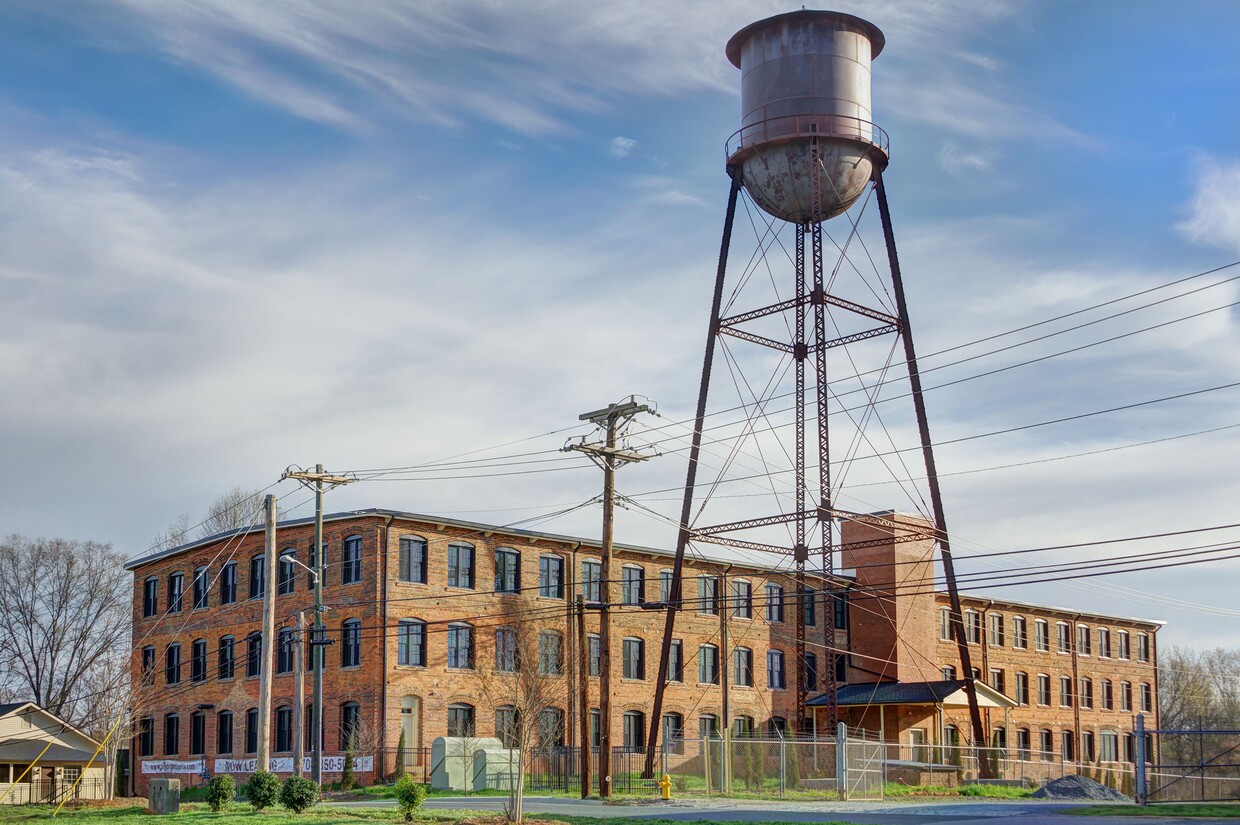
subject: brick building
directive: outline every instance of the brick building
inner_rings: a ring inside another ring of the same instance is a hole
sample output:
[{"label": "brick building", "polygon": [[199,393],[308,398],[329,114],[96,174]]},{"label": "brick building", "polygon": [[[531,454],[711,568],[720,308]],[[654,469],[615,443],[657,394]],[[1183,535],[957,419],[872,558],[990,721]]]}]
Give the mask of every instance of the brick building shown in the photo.
[{"label": "brick building", "polygon": [[[508,629],[527,622],[566,672],[563,702],[546,710],[545,726],[553,742],[577,745],[579,704],[569,686],[579,662],[590,674],[589,737],[598,741],[597,615],[587,612],[588,649],[579,655],[573,606],[577,595],[598,599],[598,541],[372,508],[326,516],[324,530],[326,627],[324,737],[325,773],[331,774],[351,743],[362,777],[390,773],[402,731],[408,748],[427,748],[435,737],[471,730],[490,737],[498,725],[475,666],[480,662],[502,664]],[[938,640],[940,596],[933,591],[928,541],[903,541],[890,518],[844,524],[843,574],[829,584],[812,575],[803,601],[788,571],[729,561],[686,558],[671,672],[664,707],[664,729],[695,734],[717,732],[724,714],[721,681],[728,684],[727,718],[733,730],[793,730],[797,678],[806,680],[812,697],[821,693],[824,668],[833,667],[857,704],[840,703],[843,717],[906,744],[937,743],[968,728],[964,711],[946,704],[877,703],[860,686],[873,683],[934,685],[957,677],[954,647]],[[256,749],[262,594],[275,587],[276,623],[270,751],[276,771],[290,770],[295,714],[308,714],[309,686],[301,702],[294,697],[294,618],[298,610],[312,616],[312,574],[288,560],[264,571],[262,530],[257,528],[209,538],[133,560],[126,565],[134,574],[134,681],[141,686],[131,775],[140,794],[154,774],[191,781],[207,772],[246,774]],[[972,599],[967,603],[985,630],[974,657],[983,678],[995,673],[987,724],[1015,745],[1039,747],[1045,729],[1057,734],[1056,753],[1067,733],[1102,750],[1104,734],[1131,730],[1125,708],[1156,701],[1153,668],[1155,623],[1085,615],[1007,602]],[[640,604],[665,600],[671,580],[671,552],[618,544],[613,560],[611,735],[613,746],[643,747],[662,637],[663,614]],[[309,519],[280,523],[277,552],[314,567],[313,527]],[[1089,686],[1091,702],[1040,703],[1041,676]],[[1057,652],[1059,621],[1088,630],[1089,648],[1072,632],[1067,653]],[[795,661],[795,617],[799,608],[807,620],[806,661]],[[890,541],[852,553],[847,543],[886,535]],[[824,648],[825,622],[832,622],[841,656]],[[1049,629],[1049,650],[1039,648],[1042,621]],[[817,725],[820,711],[802,723]]]}]

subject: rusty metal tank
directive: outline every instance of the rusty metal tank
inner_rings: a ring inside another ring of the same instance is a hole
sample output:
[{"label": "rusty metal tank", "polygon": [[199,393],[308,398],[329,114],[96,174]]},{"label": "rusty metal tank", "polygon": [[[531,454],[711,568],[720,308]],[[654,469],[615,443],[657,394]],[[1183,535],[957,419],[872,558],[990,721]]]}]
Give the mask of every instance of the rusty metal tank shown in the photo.
[{"label": "rusty metal tank", "polygon": [[[846,211],[865,191],[875,167],[883,168],[887,162],[887,137],[871,118],[871,60],[879,54],[886,40],[878,28],[861,18],[837,12],[801,10],[760,20],[738,31],[726,45],[727,58],[741,70],[741,129],[727,141],[728,163],[740,170],[746,190],[763,211],[794,224],[828,219]],[[812,207],[817,188],[818,210]],[[817,182],[812,173],[817,165]]]}]

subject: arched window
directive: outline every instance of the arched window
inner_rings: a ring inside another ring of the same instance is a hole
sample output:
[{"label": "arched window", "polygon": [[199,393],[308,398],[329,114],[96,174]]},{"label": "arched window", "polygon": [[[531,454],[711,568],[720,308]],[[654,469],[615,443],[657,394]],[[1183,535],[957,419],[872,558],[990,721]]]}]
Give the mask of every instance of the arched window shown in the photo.
[{"label": "arched window", "polygon": [[181,612],[183,608],[184,582],[184,575],[180,572],[175,572],[169,575],[168,602],[168,613],[175,613]]},{"label": "arched window", "polygon": [[297,566],[293,560],[296,556],[296,551],[292,548],[287,548],[280,552],[278,567],[278,577],[277,594],[282,595],[294,593]]},{"label": "arched window", "polygon": [[784,717],[776,716],[772,716],[767,723],[768,731],[772,738],[783,738],[787,730],[787,722]]},{"label": "arched window", "polygon": [[280,628],[277,638],[276,665],[276,672],[281,674],[293,672],[294,662],[296,647],[294,632],[291,628]]},{"label": "arched window", "polygon": [[714,645],[708,644],[702,644],[699,648],[698,660],[699,666],[699,683],[706,684],[718,684],[719,676],[718,648]]},{"label": "arched window", "polygon": [[623,713],[623,747],[630,752],[637,752],[645,747],[645,717],[641,711],[631,710]]},{"label": "arched window", "polygon": [[557,631],[545,630],[539,633],[539,672],[545,674],[558,674],[562,673],[561,636]]},{"label": "arched window", "polygon": [[539,564],[540,577],[539,582],[539,595],[548,598],[564,599],[563,559],[556,555],[545,555],[540,557]]},{"label": "arched window", "polygon": [[508,705],[499,707],[495,711],[496,736],[506,748],[519,748],[519,713],[514,706]]},{"label": "arched window", "polygon": [[448,634],[448,660],[447,667],[455,669],[472,669],[474,664],[473,639],[473,627],[467,623],[457,622],[449,625]]},{"label": "arched window", "polygon": [[179,752],[179,716],[175,713],[169,713],[164,718],[164,755],[177,755]]},{"label": "arched window", "polygon": [[222,567],[219,581],[220,591],[220,604],[225,605],[235,603],[237,598],[237,565],[236,561],[230,561]]},{"label": "arched window", "polygon": [[275,709],[275,752],[291,752],[293,748],[293,710],[291,706],[285,706]]},{"label": "arched window", "polygon": [[258,632],[254,632],[247,637],[246,672],[247,677],[256,677],[260,675],[262,662],[262,637]]},{"label": "arched window", "polygon": [[400,541],[398,572],[398,580],[404,582],[427,583],[427,541],[420,536],[401,536]]},{"label": "arched window", "polygon": [[205,639],[198,639],[193,641],[191,651],[191,682],[200,682],[206,680],[207,662],[207,644]]},{"label": "arched window", "polygon": [[733,719],[732,735],[737,738],[752,738],[754,731],[754,721],[752,717],[744,715],[738,715]]},{"label": "arched window", "polygon": [[191,714],[191,730],[190,755],[201,755],[205,753],[205,726],[206,714],[200,710]]},{"label": "arched window", "polygon": [[496,670],[500,672],[516,672],[519,666],[519,654],[515,629],[510,627],[501,627],[496,629],[495,636]]},{"label": "arched window", "polygon": [[233,712],[226,710],[222,710],[217,716],[217,754],[231,754],[233,751]]},{"label": "arched window", "polygon": [[664,740],[668,742],[672,747],[676,747],[677,744],[675,740],[681,740],[684,736],[684,722],[683,715],[678,712],[669,712],[662,715],[662,733]]},{"label": "arched window", "polygon": [[144,579],[143,600],[143,617],[152,617],[158,615],[158,578],[154,576]]},{"label": "arched window", "polygon": [[360,582],[362,577],[362,536],[356,535],[345,539],[344,543],[341,570],[341,581],[342,585]]},{"label": "arched window", "polygon": [[703,738],[719,738],[718,718],[713,714],[705,713],[699,715],[699,736]]},{"label": "arched window", "polygon": [[746,647],[736,647],[733,656],[734,683],[738,686],[753,687],[753,663],[752,650]]},{"label": "arched window", "polygon": [[621,603],[628,605],[637,605],[645,600],[644,585],[644,568],[634,565],[625,565],[622,569]]},{"label": "arched window", "polygon": [[180,684],[180,644],[175,642],[168,645],[165,654],[165,671],[166,683],[170,685]]},{"label": "arched window", "polygon": [[156,663],[156,650],[154,646],[148,645],[143,648],[141,653],[142,685],[149,686],[154,683]]},{"label": "arched window", "polygon": [[194,571],[193,590],[193,601],[192,605],[193,609],[204,609],[208,607],[209,587],[209,575],[207,566],[200,566]]},{"label": "arched window", "polygon": [[520,589],[520,553],[510,548],[499,548],[494,551],[494,590],[498,593],[517,593]]},{"label": "arched window", "polygon": [[340,706],[340,751],[356,751],[360,729],[360,704],[356,702],[346,702]]},{"label": "arched window", "polygon": [[768,688],[775,689],[781,689],[786,687],[784,663],[784,656],[783,652],[775,649],[770,649],[767,654]]},{"label": "arched window", "polygon": [[219,679],[232,679],[234,675],[234,655],[235,641],[233,636],[228,635],[220,638],[217,656],[217,675]]},{"label": "arched window", "polygon": [[259,598],[264,594],[265,588],[265,565],[264,556],[260,554],[251,558],[250,565],[249,598],[254,599]]},{"label": "arched window", "polygon": [[626,679],[644,680],[645,676],[644,663],[644,640],[634,637],[623,638],[622,649],[622,677]]},{"label": "arched window", "polygon": [[355,667],[360,665],[361,627],[360,620],[350,619],[342,622],[341,667]]},{"label": "arched window", "polygon": [[462,588],[473,589],[475,580],[474,573],[474,545],[462,542],[452,542],[448,548],[448,586]]},{"label": "arched window", "polygon": [[246,710],[245,725],[245,741],[246,753],[252,754],[257,752],[258,746],[258,731],[259,725],[258,712],[258,708],[251,708]]},{"label": "arched window", "polygon": [[539,713],[538,738],[538,745],[543,751],[564,746],[564,713],[562,709],[554,707],[546,707]]},{"label": "arched window", "polygon": [[154,719],[151,717],[144,717],[139,721],[138,744],[139,756],[148,757],[154,755]]},{"label": "arched window", "polygon": [[419,619],[401,619],[398,624],[398,665],[426,667],[426,623]]},{"label": "arched window", "polygon": [[470,737],[474,735],[474,706],[464,703],[453,703],[448,706],[447,723],[447,736],[452,737]]}]

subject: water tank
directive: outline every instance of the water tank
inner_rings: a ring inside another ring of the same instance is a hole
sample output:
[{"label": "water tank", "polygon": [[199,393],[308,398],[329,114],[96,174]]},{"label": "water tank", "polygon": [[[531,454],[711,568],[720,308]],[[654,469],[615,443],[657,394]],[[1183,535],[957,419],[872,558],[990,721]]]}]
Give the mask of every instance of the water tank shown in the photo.
[{"label": "water tank", "polygon": [[726,45],[727,58],[741,70],[741,128],[727,143],[728,162],[740,170],[746,190],[761,209],[787,222],[802,223],[813,219],[813,159],[816,146],[819,165],[819,220],[826,220],[847,210],[864,192],[875,166],[884,167],[887,161],[887,135],[871,122],[871,59],[880,53],[886,39],[872,23],[851,15],[827,11],[800,10],[760,20],[738,31]]}]

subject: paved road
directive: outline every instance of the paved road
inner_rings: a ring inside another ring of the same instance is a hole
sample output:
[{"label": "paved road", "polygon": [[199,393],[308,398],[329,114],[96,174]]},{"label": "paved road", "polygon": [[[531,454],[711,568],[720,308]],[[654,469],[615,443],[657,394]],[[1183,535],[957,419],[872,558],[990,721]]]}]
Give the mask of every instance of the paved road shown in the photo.
[{"label": "paved road", "polygon": [[[606,805],[596,800],[526,796],[526,814],[555,814],[598,817],[629,817],[641,819],[665,819],[689,822],[795,822],[814,823],[839,821],[863,825],[935,825],[939,823],[974,823],[978,825],[993,825],[993,820],[1003,818],[1018,820],[1014,825],[1149,825],[1202,825],[1201,819],[1136,817],[1124,816],[1125,806],[1117,804],[1115,817],[1081,819],[1065,811],[1082,803],[976,800],[853,802],[761,802],[734,800],[690,800],[641,804]],[[439,797],[425,800],[426,809],[465,809],[501,812],[506,802],[505,797]],[[363,807],[394,806],[393,799],[355,802],[327,803],[344,807]]]}]

